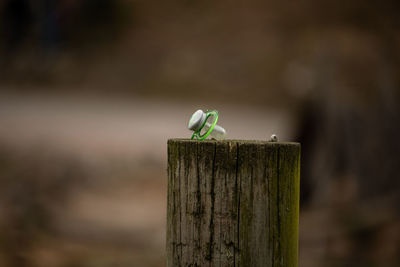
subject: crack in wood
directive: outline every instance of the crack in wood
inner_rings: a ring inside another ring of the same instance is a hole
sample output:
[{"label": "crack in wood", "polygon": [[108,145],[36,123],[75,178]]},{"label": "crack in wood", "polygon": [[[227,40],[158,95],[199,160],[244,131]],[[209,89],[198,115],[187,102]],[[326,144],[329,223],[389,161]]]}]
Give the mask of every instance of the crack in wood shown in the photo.
[{"label": "crack in wood", "polygon": [[[215,168],[216,148],[216,143],[214,146],[214,151],[212,167],[211,186],[211,193],[210,191],[211,197],[211,214],[209,228],[210,234],[208,251],[207,260],[211,261],[213,252],[214,232],[214,219],[215,199],[215,192],[214,188],[215,184]],[[211,267],[211,262],[210,265]]]},{"label": "crack in wood", "polygon": [[168,172],[167,257],[167,266],[240,266],[297,267],[298,206],[300,151],[298,143],[272,143],[257,141],[232,140],[219,142],[213,141],[193,141],[181,139],[168,140]]}]

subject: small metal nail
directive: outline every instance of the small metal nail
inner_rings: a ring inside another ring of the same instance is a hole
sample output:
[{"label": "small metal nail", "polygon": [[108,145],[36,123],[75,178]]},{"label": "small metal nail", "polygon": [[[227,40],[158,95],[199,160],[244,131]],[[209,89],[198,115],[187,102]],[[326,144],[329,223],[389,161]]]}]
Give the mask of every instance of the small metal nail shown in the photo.
[{"label": "small metal nail", "polygon": [[277,142],[278,140],[278,138],[276,134],[272,134],[269,140],[271,142]]}]

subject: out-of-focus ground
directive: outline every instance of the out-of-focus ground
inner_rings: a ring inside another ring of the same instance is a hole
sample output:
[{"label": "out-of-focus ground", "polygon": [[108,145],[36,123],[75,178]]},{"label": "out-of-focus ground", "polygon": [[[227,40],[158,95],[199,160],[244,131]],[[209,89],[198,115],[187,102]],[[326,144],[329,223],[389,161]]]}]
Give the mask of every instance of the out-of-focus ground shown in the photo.
[{"label": "out-of-focus ground", "polygon": [[230,139],[267,139],[274,133],[283,139],[288,139],[288,133],[292,131],[293,126],[290,122],[290,114],[286,111],[252,106],[247,104],[211,103],[207,99],[180,101],[138,97],[116,98],[86,97],[70,95],[61,96],[36,95],[1,94],[0,99],[0,108],[1,130],[0,135],[4,143],[13,144],[14,148],[31,146],[38,143],[52,148],[75,153],[87,159],[107,158],[116,155],[152,160],[163,165],[167,164],[165,151],[167,138],[182,137],[191,137],[191,132],[186,128],[192,112],[205,106],[218,106],[218,110],[221,114],[220,125],[226,128]]},{"label": "out-of-focus ground", "polygon": [[0,8],[0,267],[165,266],[166,172],[166,143],[168,138],[191,137],[186,127],[189,117],[197,109],[217,109],[220,113],[220,124],[227,129],[229,139],[266,139],[275,132],[280,140],[301,142],[300,266],[309,267],[376,266],[400,267],[400,181],[398,173],[400,146],[398,135],[400,128],[400,1],[350,0],[346,2],[305,0],[288,3],[251,0],[241,3],[224,0],[212,1],[46,0],[2,0]]},{"label": "out-of-focus ground", "polygon": [[[186,127],[190,114],[198,107],[202,107],[198,103],[133,97],[125,98],[84,97],[72,95],[8,94],[0,95],[0,163],[3,180],[0,225],[9,230],[1,235],[4,241],[0,257],[7,264],[36,266],[165,266],[166,174],[166,143],[168,138],[191,136]],[[373,246],[375,254],[366,256],[373,264],[382,262],[382,257],[389,257],[389,267],[398,248],[400,226],[389,205],[385,208],[378,203],[368,202],[358,204],[357,210],[361,209],[363,216],[370,219],[344,223],[342,211],[348,209],[356,189],[352,181],[340,181],[326,198],[330,199],[326,204],[303,207],[300,220],[300,262],[302,266],[319,266],[324,263],[340,266],[348,257],[357,264],[358,260],[347,255],[357,245],[349,235],[355,231],[371,231],[384,225],[383,233],[379,233]],[[227,129],[229,139],[266,139],[275,132],[281,140],[292,140],[294,115],[284,110],[263,108],[243,105],[210,103],[206,101],[209,106],[217,105],[221,115],[220,124]],[[338,200],[335,194],[341,194]],[[375,214],[369,214],[372,208]]]},{"label": "out-of-focus ground", "polygon": [[[168,138],[184,137],[189,138],[191,134],[186,127],[192,111],[202,106],[195,103],[188,103],[131,97],[127,99],[85,98],[68,95],[64,96],[2,94],[0,100],[0,133],[1,153],[12,157],[5,166],[12,172],[20,173],[18,165],[23,162],[32,177],[21,181],[21,188],[15,188],[17,194],[28,194],[21,204],[13,203],[16,207],[3,207],[3,216],[7,216],[6,209],[21,208],[22,212],[29,212],[31,201],[39,201],[38,205],[45,206],[46,217],[51,217],[51,225],[35,239],[27,257],[41,266],[68,266],[76,261],[79,266],[115,266],[165,266],[166,188],[166,144]],[[286,141],[291,127],[289,114],[282,111],[264,109],[243,105],[216,104],[221,115],[221,125],[226,128],[230,139],[268,139],[273,132]],[[42,186],[48,186],[67,191],[68,196],[64,196],[54,203],[40,203],[55,192],[40,191]],[[46,176],[43,185],[30,185],[43,171]],[[69,174],[74,181],[61,181],[68,178]],[[33,238],[21,236],[22,240]],[[33,222],[33,228],[40,226]],[[30,234],[22,231],[21,235]],[[32,186],[36,188],[23,188]],[[35,173],[38,168],[40,173]]]}]

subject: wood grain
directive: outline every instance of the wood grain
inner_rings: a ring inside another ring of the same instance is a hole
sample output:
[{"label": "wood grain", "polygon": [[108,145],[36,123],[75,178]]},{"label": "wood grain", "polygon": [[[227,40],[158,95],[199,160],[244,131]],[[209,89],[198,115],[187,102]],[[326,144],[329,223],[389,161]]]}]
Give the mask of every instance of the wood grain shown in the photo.
[{"label": "wood grain", "polygon": [[167,266],[275,266],[296,267],[298,254],[299,173],[300,155],[300,145],[296,143],[274,143],[263,141],[228,140],[224,141],[195,141],[184,139],[170,139],[168,143],[168,183],[167,218]]}]

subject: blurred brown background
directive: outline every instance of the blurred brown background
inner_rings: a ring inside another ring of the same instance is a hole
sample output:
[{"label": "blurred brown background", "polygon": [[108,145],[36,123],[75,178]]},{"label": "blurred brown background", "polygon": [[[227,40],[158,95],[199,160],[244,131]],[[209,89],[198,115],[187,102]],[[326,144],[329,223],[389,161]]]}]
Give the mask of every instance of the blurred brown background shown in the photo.
[{"label": "blurred brown background", "polygon": [[400,23],[400,1],[349,0],[344,2],[303,0],[290,2],[182,0],[169,1],[115,0],[0,0],[0,267],[165,266],[166,176],[166,140],[173,137],[191,137],[185,125],[195,109],[219,109],[220,124],[227,129],[229,138],[246,139],[267,139],[274,132],[281,139],[302,142],[301,212],[300,217],[300,266],[387,266],[400,266],[400,194],[399,159]]}]

